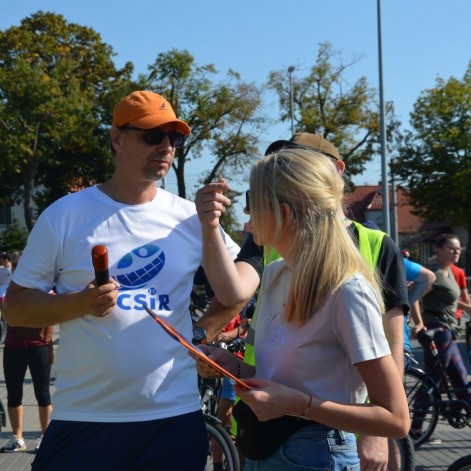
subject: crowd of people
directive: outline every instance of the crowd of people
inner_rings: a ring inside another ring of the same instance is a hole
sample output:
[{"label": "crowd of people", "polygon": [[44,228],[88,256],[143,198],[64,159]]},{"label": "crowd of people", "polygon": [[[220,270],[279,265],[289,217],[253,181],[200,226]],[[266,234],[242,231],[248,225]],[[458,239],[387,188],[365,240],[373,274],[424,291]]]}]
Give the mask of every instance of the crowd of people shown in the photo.
[{"label": "crowd of people", "polygon": [[[343,206],[345,164],[337,148],[321,136],[302,132],[287,140],[273,142],[252,168],[246,209],[254,229],[241,248],[221,229],[220,219],[232,201],[223,194],[230,188],[223,178],[198,190],[194,204],[156,186],[171,169],[176,151],[191,133],[190,126],[176,116],[168,100],[155,92],[135,91],[115,105],[110,136],[115,165],[111,179],[60,199],[41,213],[7,285],[4,310],[8,326],[4,363],[12,437],[2,452],[25,451],[22,433],[22,387],[27,366],[34,382],[42,435],[32,470],[203,470],[206,464],[208,441],[199,398],[197,376],[213,377],[221,374],[199,359],[194,359],[150,319],[143,306],[152,309],[232,374],[244,380],[249,390],[227,382],[220,417],[228,427],[233,405],[236,425],[233,429],[246,471],[298,469],[302,466],[326,469],[382,469],[395,458],[386,439],[405,437],[410,429],[408,405],[402,385],[405,349],[409,348],[409,314],[414,322],[413,332],[439,325],[444,328],[437,342],[452,380],[462,381],[466,374],[456,356],[456,339],[459,332],[456,309],[471,311],[466,286],[456,284],[451,267],[459,259],[460,243],[456,236],[445,235],[437,240],[436,265],[426,268],[410,261],[388,235],[347,218]],[[215,295],[205,314],[193,325],[188,311],[195,273],[202,266]],[[96,282],[90,252],[97,245],[107,246],[110,278],[104,285]],[[246,335],[246,348],[243,360],[206,342]],[[54,366],[55,388],[52,402],[48,391],[52,359],[50,332],[53,325],[60,325],[60,341]],[[235,317],[257,292],[256,310],[249,324]],[[266,424],[276,424],[280,433],[264,434]],[[41,333],[42,337],[26,337],[26,331]]]}]

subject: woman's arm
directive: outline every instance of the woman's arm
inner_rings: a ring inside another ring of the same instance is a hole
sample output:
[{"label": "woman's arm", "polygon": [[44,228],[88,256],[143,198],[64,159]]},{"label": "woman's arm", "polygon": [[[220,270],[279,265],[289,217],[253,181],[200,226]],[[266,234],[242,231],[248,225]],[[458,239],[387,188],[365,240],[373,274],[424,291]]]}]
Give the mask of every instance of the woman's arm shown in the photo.
[{"label": "woman's arm", "polygon": [[388,355],[381,358],[362,362],[356,365],[367,387],[371,403],[361,404],[343,404],[312,397],[301,391],[279,384],[260,379],[249,379],[244,381],[250,386],[255,388],[250,391],[246,391],[236,386],[236,392],[253,410],[260,420],[267,420],[286,415],[302,416],[335,428],[361,434],[397,438],[406,436],[409,430],[409,414],[407,402],[402,382],[392,357]]},{"label": "woman's arm", "polygon": [[221,193],[229,188],[224,179],[220,179],[217,183],[210,183],[197,192],[195,202],[202,229],[203,241],[203,266],[209,282],[218,300],[226,307],[249,301],[259,282],[246,283],[244,269],[246,264],[235,264],[227,249],[221,233],[219,222],[220,217],[224,214],[226,206],[230,205],[231,201]]}]

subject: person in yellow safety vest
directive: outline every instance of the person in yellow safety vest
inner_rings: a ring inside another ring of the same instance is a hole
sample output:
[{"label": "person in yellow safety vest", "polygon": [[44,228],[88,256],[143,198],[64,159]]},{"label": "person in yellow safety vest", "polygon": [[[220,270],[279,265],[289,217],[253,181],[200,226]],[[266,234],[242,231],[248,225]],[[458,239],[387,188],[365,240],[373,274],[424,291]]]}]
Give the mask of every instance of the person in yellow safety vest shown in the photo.
[{"label": "person in yellow safety vest", "polygon": [[[343,208],[338,208],[338,214],[344,221],[352,237],[357,243],[361,254],[371,267],[375,267],[380,272],[383,282],[382,294],[385,305],[384,327],[394,359],[401,372],[403,368],[404,326],[404,317],[409,311],[407,288],[401,250],[388,235],[381,231],[369,229],[346,218]],[[334,145],[321,136],[308,133],[295,134],[289,141],[276,141],[267,148],[265,156],[284,147],[307,147],[323,154],[333,160],[339,173],[343,174],[345,167],[340,154]],[[265,261],[262,250],[253,241],[253,237],[249,235],[235,261],[239,267],[243,266],[246,273],[247,284],[253,287],[253,292],[257,288],[256,277],[262,274],[264,262],[271,261],[276,254],[272,251]],[[381,437],[359,437],[358,445],[362,468],[369,465],[376,468],[388,462],[387,441]],[[207,331],[209,339],[216,336],[225,321],[235,310],[222,305],[215,299],[207,312],[196,324]],[[249,325],[244,361],[254,366],[255,362],[253,348],[254,331]]]},{"label": "person in yellow safety vest", "polygon": [[[303,226],[303,229],[300,229],[303,234],[306,229],[304,227],[304,223],[300,223],[303,219],[303,214],[310,214],[308,206],[311,201],[306,195],[307,200],[306,206],[301,205],[301,209],[298,207],[300,198],[304,201],[303,197],[300,195],[304,192],[308,193],[311,190],[308,183],[304,182],[302,183],[305,185],[305,190],[300,190],[299,185],[302,179],[306,177],[300,178],[300,182],[297,182],[298,184],[294,186],[293,194],[292,194],[286,181],[284,181],[281,177],[279,182],[277,179],[273,184],[275,189],[273,190],[277,195],[278,201],[287,202],[286,205],[290,208],[296,208],[291,210],[295,213],[294,219],[287,219],[290,221],[298,221],[295,226]],[[266,161],[266,165],[273,161],[278,162],[280,159],[280,164],[276,164],[276,168],[284,169],[285,168],[291,168],[291,164],[296,168],[295,162],[296,162],[298,158],[299,162],[298,163],[306,161],[306,166],[310,165],[307,162],[312,162],[311,166],[317,168],[317,167],[322,168],[325,166],[331,166],[332,171],[334,171],[334,167],[332,164],[328,164],[328,160],[317,156],[319,155],[311,151],[305,150],[300,149],[295,151],[296,150],[289,151],[284,149],[279,151],[275,154],[271,154],[260,162],[264,165]],[[215,287],[215,290],[218,296],[222,296],[221,301],[226,303],[226,304],[231,302],[235,299],[239,299],[245,295],[243,281],[241,287],[239,283],[235,285],[230,284],[225,281],[223,272],[221,272],[222,278],[214,280],[209,280],[213,283],[219,284],[220,288]],[[268,227],[272,227],[268,223],[264,226],[260,226],[260,224],[263,224],[262,219],[260,219],[261,215],[265,213],[259,211],[265,211],[266,201],[266,197],[264,193],[260,195],[257,195],[257,199],[254,200],[259,205],[255,208],[259,212],[254,215],[259,217],[257,218],[254,217],[254,222],[256,229],[263,230],[263,227],[267,228]],[[316,268],[318,266],[323,268],[319,268],[322,273],[326,273],[330,272],[329,267],[332,267],[332,271],[334,271],[334,259],[330,260],[326,266],[321,260],[317,260],[315,264]],[[333,229],[336,228],[342,224],[342,222],[346,225],[350,225],[350,221],[347,220],[343,221],[341,217],[340,219],[338,213],[335,217],[335,224],[328,231],[332,230],[332,237],[336,234],[344,233],[344,231],[337,232]],[[398,322],[396,322],[399,327],[400,335],[399,337],[402,343],[403,337],[403,318],[404,310],[401,305],[401,316]],[[265,186],[262,183],[260,187],[257,187],[257,181],[253,181],[251,176],[251,191],[254,191],[254,186],[256,191],[264,191]],[[264,372],[266,369],[265,365],[265,370],[263,369],[266,362],[259,363],[259,358],[257,358],[257,365],[260,369],[260,373],[262,378],[266,377],[270,378],[270,375],[264,376]],[[269,272],[271,277],[276,270],[282,266],[276,262],[273,263],[276,263],[276,267],[274,269],[274,265],[270,264],[271,271],[267,269],[267,276]],[[316,194],[315,192],[316,198],[319,197],[319,201],[323,201],[324,197],[327,198],[330,193],[331,192],[326,190],[326,194],[322,197],[320,195],[324,194],[318,190]],[[341,244],[336,244],[337,249],[340,253],[344,250],[349,250],[348,248],[350,244],[343,246],[344,242]],[[291,262],[295,263],[293,266],[299,268],[300,264],[299,260],[296,258],[291,261],[292,262],[287,261],[282,263],[287,263],[289,267]],[[319,178],[316,177],[317,173],[309,173],[308,179],[312,179],[313,183],[314,181],[319,180],[321,174],[319,174]],[[215,201],[220,203],[221,201],[225,202],[223,198],[225,198],[218,192],[214,197]],[[227,293],[227,288],[231,286],[237,286],[236,290],[234,295]],[[371,257],[379,258],[380,248],[375,251],[370,251]],[[265,320],[257,320],[257,326],[261,325],[266,324],[267,320],[266,316],[260,318]],[[265,309],[270,306],[267,306],[267,298],[269,304],[269,298],[263,296],[265,303],[260,303],[259,306],[262,305]],[[401,256],[399,253],[400,263],[398,267],[400,271],[402,268],[402,275],[404,274],[404,270]],[[258,334],[257,341],[264,338],[262,333],[260,331]],[[268,289],[266,285],[267,285],[266,279],[262,284],[262,291],[265,286],[265,290]],[[246,368],[242,368],[241,370],[243,374],[248,374],[248,370]],[[404,302],[407,310],[407,305],[406,292],[404,298]],[[218,256],[214,255],[213,256],[215,264],[218,260]],[[400,385],[400,377],[395,370],[395,374],[399,381]],[[349,338],[352,340],[357,337],[353,334]],[[246,395],[248,394],[244,394],[244,400],[246,400],[250,397]],[[379,237],[374,237],[372,242],[376,242]],[[216,183],[215,185],[215,191],[220,189]],[[378,400],[378,396],[375,397],[372,402],[376,402]],[[365,429],[362,429],[363,433],[369,433],[369,431]],[[260,232],[257,238],[261,241],[264,240],[260,238]],[[277,302],[281,295],[278,292],[277,298]],[[384,432],[377,429],[379,434],[383,434]],[[213,247],[216,246],[217,242],[218,241],[214,240],[215,244],[213,244]],[[228,263],[227,262],[227,257],[225,257],[224,264]],[[364,228],[357,228],[358,231],[362,231]],[[295,239],[299,244],[300,239]],[[263,357],[263,346],[262,348],[261,353]],[[272,202],[272,205],[276,205],[276,202]],[[276,238],[275,243],[276,247],[279,248],[276,242]],[[301,249],[300,248],[298,243],[297,250]],[[290,287],[289,293],[293,293]],[[322,420],[329,422],[326,418]],[[313,360],[313,364],[316,364],[316,361]],[[373,322],[373,317],[371,317],[371,322]],[[324,244],[326,239],[323,237]],[[297,173],[295,174],[298,176],[301,174]],[[252,203],[252,194],[250,200]],[[247,378],[250,376],[241,376]],[[386,237],[382,234],[383,239]],[[318,183],[314,183],[315,187]],[[262,188],[262,190],[258,190],[258,188]],[[378,248],[381,244],[377,244]],[[407,413],[407,405],[405,410]],[[292,180],[293,185],[295,180]],[[312,264],[310,269],[313,269]],[[269,238],[265,240],[268,242]],[[306,241],[311,239],[309,237]],[[338,169],[337,165],[334,166]],[[256,168],[258,169],[258,163]],[[280,172],[284,172],[281,169]],[[337,175],[337,179],[341,179],[338,177]],[[283,187],[286,190],[282,190]],[[281,192],[279,196],[278,192]],[[222,253],[221,256],[225,256]],[[313,270],[316,270],[315,266]],[[404,283],[404,289],[405,287],[405,281]],[[288,332],[286,335],[290,335]],[[401,362],[402,360],[402,354],[401,356]],[[298,211],[299,213],[299,219],[298,216]],[[276,208],[278,206],[273,206]],[[325,225],[321,227],[326,227]],[[289,282],[288,285],[291,286]],[[293,299],[289,297],[288,299]],[[365,380],[367,384],[369,383]],[[281,244],[281,241],[278,243]],[[233,272],[233,269],[230,270]],[[381,319],[378,320],[381,322]],[[286,159],[286,161],[282,159]],[[311,244],[313,241],[311,240]],[[298,274],[300,273],[294,272]],[[293,273],[293,277],[295,276]],[[284,242],[288,243],[287,241]],[[262,205],[262,207],[259,206]],[[230,265],[230,259],[229,262]],[[262,335],[262,337],[259,336]],[[282,352],[279,353],[282,354]],[[319,361],[319,359],[316,360]]]}]

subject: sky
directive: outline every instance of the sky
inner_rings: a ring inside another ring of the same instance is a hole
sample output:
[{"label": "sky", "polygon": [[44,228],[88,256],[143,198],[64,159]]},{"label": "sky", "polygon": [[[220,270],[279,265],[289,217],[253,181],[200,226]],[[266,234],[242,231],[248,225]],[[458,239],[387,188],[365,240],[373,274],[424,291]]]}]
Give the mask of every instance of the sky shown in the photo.
[{"label": "sky", "polygon": [[[148,65],[153,64],[158,54],[175,48],[179,50],[187,49],[199,65],[214,64],[223,79],[229,69],[237,71],[243,80],[264,86],[271,71],[286,70],[290,65],[295,67],[294,75],[305,76],[315,63],[320,42],[330,42],[345,63],[358,59],[347,71],[346,79],[351,84],[364,75],[371,87],[379,88],[378,41],[378,0],[240,0],[234,3],[223,0],[182,0],[176,1],[140,0],[135,3],[129,0],[16,0],[12,2],[1,0],[0,30],[19,25],[22,19],[40,10],[61,14],[70,22],[93,28],[115,52],[114,60],[118,68],[128,62],[134,63],[136,73],[146,73]],[[380,0],[384,100],[394,102],[396,113],[404,128],[408,127],[409,115],[422,91],[435,87],[437,76],[446,80],[451,77],[462,78],[471,58],[471,0]],[[266,97],[263,110],[274,122],[261,137],[260,148],[264,148],[274,140],[291,138],[291,122],[279,122],[279,111],[276,98],[271,94]],[[353,179],[356,184],[377,184],[381,179],[381,161],[379,155],[368,167],[364,174]],[[196,184],[201,170],[210,166],[210,155],[188,164],[186,177],[188,189]],[[246,176],[229,176],[225,178],[238,191],[247,187]],[[172,170],[166,179],[166,189],[176,193],[176,180]],[[240,224],[247,220],[242,211],[243,199],[235,205]]]}]

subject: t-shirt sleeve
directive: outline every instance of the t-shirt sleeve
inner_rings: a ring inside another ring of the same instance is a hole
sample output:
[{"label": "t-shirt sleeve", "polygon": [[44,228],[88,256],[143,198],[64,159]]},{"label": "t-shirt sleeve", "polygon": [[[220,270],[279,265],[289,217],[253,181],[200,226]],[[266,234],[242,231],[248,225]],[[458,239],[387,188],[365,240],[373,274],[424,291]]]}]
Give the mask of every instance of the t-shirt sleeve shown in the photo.
[{"label": "t-shirt sleeve", "polygon": [[405,267],[406,279],[406,280],[411,282],[416,281],[420,273],[421,269],[421,265],[417,263],[407,259],[404,259],[403,262]]},{"label": "t-shirt sleeve", "polygon": [[252,234],[249,234],[244,243],[235,261],[236,262],[242,261],[251,265],[257,272],[261,279],[264,269],[263,256],[263,248],[259,246],[254,242]]},{"label": "t-shirt sleeve", "polygon": [[52,228],[46,215],[48,211],[46,210],[40,216],[36,222],[28,238],[28,241],[16,268],[13,274],[12,280],[17,284],[26,288],[37,289],[45,292],[49,292],[54,288],[56,273],[58,273],[61,265],[61,252],[57,238]]},{"label": "t-shirt sleeve", "polygon": [[391,238],[386,235],[383,240],[377,266],[380,272],[383,284],[382,293],[386,311],[388,311],[396,307],[403,307],[404,315],[409,312],[408,295],[403,257],[399,248]]},{"label": "t-shirt sleeve", "polygon": [[349,357],[352,365],[360,362],[383,357],[391,353],[384,332],[381,314],[379,308],[379,304],[374,291],[367,282],[359,278],[355,277],[338,290],[334,298],[332,317],[332,331]]}]

